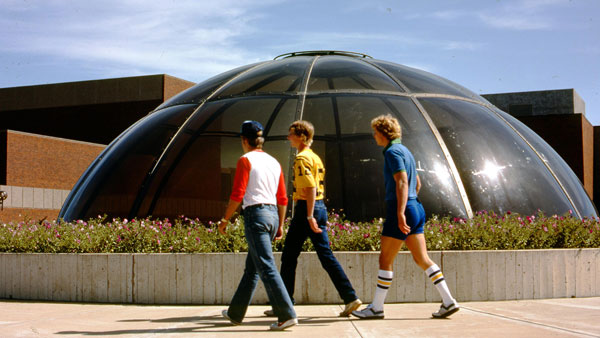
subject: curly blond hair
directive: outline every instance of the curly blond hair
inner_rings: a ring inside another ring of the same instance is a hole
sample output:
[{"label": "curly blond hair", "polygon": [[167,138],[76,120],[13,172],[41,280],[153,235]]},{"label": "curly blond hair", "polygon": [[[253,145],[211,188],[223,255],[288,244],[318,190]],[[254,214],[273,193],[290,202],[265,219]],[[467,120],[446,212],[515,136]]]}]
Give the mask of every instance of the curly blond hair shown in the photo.
[{"label": "curly blond hair", "polygon": [[371,122],[371,127],[375,130],[379,132],[389,140],[397,139],[401,139],[402,135],[401,127],[397,119],[390,114],[385,115],[381,115],[375,118]]}]

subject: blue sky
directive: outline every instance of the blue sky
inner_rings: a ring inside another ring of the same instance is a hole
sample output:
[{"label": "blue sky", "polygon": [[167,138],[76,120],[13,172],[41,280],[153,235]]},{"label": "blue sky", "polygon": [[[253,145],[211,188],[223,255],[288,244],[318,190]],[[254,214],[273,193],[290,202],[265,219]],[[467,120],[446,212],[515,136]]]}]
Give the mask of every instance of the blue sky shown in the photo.
[{"label": "blue sky", "polygon": [[186,0],[105,0],[101,1],[63,0],[0,0],[0,87],[7,87],[164,73],[197,82],[238,66],[272,58],[286,52],[323,49],[361,52],[376,58],[426,70],[456,82],[480,94],[574,88],[586,103],[586,116],[593,125],[600,125],[600,0],[410,0],[327,1],[245,0],[194,1]]}]

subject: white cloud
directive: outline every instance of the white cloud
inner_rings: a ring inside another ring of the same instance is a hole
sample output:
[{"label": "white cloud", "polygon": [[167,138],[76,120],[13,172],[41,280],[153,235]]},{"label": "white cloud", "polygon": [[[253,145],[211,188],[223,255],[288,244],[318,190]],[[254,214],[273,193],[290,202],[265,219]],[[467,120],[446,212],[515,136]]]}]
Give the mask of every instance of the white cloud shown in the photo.
[{"label": "white cloud", "polygon": [[212,1],[143,1],[139,0],[77,1],[47,0],[43,2],[30,2],[7,0],[0,12],[0,26],[5,27],[0,34],[0,52],[42,55],[80,62],[106,62],[107,74],[113,69],[143,69],[151,73],[193,73],[202,78],[246,63],[256,57],[252,51],[240,48],[236,42],[254,31],[251,21],[261,17],[260,9],[281,1],[277,0],[261,1],[228,0]]},{"label": "white cloud", "polygon": [[515,30],[543,30],[551,28],[552,24],[547,19],[528,16],[518,13],[519,14],[508,13],[499,15],[495,14],[480,13],[478,16],[481,21],[487,25],[497,28],[503,28]]}]

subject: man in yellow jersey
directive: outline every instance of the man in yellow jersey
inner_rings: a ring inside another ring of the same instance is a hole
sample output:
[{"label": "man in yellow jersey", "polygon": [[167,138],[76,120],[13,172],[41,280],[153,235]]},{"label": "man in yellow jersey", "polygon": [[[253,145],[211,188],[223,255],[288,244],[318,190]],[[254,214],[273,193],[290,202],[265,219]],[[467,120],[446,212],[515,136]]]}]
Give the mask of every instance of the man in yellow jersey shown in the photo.
[{"label": "man in yellow jersey", "polygon": [[[297,259],[301,252],[303,245],[308,236],[310,238],[316,251],[322,266],[328,273],[346,307],[339,315],[343,317],[348,316],[362,304],[340,264],[332,253],[326,228],[328,217],[327,209],[324,203],[324,185],[325,169],[321,160],[310,148],[313,140],[314,128],[310,122],[301,120],[293,123],[289,128],[288,139],[293,147],[299,150],[293,165],[293,198],[295,202],[294,214],[285,241],[282,256],[280,273],[290,297],[293,301],[295,282],[295,272],[297,265]],[[267,310],[264,314],[271,315],[272,310]]]}]

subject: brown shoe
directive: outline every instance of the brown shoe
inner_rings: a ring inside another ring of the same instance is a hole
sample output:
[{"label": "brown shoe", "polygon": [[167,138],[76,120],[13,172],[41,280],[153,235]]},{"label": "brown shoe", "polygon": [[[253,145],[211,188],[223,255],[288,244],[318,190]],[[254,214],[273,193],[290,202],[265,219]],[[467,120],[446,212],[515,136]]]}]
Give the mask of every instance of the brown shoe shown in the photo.
[{"label": "brown shoe", "polygon": [[362,304],[361,300],[357,298],[357,299],[345,305],[344,311],[340,312],[339,316],[342,317],[346,317],[350,316],[351,313],[359,308]]}]

